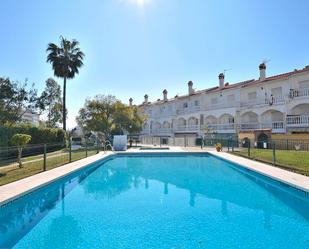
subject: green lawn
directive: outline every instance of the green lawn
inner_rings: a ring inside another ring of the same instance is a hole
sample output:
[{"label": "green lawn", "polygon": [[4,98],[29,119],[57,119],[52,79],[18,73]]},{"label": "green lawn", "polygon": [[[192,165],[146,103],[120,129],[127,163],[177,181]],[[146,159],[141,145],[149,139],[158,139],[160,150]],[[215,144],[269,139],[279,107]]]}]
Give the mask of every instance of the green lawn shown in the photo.
[{"label": "green lawn", "polygon": [[[11,161],[7,161],[6,164],[1,163],[0,172],[0,186],[35,174],[39,173],[43,171],[43,155],[38,155],[36,156],[28,157],[23,159],[23,168],[18,167],[17,163]],[[69,163],[69,151],[65,150],[61,150],[47,154],[47,158],[46,162],[47,170],[49,170],[63,165]],[[78,150],[76,151],[72,151],[72,161],[79,160],[86,157],[86,152],[83,150]],[[96,149],[90,149],[88,152],[88,157],[97,153]]]},{"label": "green lawn", "polygon": [[[276,150],[275,156],[276,160],[276,165],[280,167],[306,175],[309,175],[309,152],[305,151],[296,151],[280,150]],[[252,149],[251,147],[250,154],[250,158],[272,164],[273,162],[273,151],[270,149]],[[248,157],[248,150],[246,149],[242,149],[241,151],[233,152],[233,154]]]}]

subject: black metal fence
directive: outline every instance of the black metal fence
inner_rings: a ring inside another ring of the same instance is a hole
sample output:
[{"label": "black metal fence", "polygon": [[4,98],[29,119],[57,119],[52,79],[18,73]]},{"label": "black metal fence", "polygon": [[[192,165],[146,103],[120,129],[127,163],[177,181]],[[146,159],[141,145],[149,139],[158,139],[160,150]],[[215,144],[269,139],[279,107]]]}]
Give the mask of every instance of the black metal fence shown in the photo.
[{"label": "black metal fence", "polygon": [[106,149],[102,143],[85,143],[82,147],[81,145],[49,144],[27,145],[22,148],[21,160],[19,162],[18,151],[18,147],[5,147],[0,148],[0,185],[1,185],[26,177],[37,173],[55,168],[66,164],[95,154]]},{"label": "black metal fence", "polygon": [[172,138],[168,137],[153,137],[147,139],[147,140],[141,138],[142,144],[162,146],[199,147],[202,149],[206,147],[215,147],[216,144],[220,144],[223,150],[240,156],[263,162],[288,169],[302,174],[309,175],[309,140],[282,140],[260,141],[254,141],[247,139],[240,141],[234,138],[213,137],[215,138],[208,137],[200,138],[192,137],[176,137]]}]

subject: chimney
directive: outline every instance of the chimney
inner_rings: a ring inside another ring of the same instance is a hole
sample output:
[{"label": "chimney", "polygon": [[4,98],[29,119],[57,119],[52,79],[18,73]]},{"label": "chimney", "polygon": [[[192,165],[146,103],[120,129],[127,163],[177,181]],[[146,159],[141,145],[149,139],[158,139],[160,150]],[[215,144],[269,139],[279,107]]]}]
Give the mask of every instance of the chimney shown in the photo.
[{"label": "chimney", "polygon": [[193,84],[192,80],[191,82],[190,80],[188,83],[188,94],[191,95],[194,93]]},{"label": "chimney", "polygon": [[266,76],[266,64],[265,63],[261,63],[259,66],[260,74],[260,79],[259,77],[260,81],[261,81],[265,80]]},{"label": "chimney", "polygon": [[144,96],[144,103],[147,104],[148,102],[148,95],[146,93]]},{"label": "chimney", "polygon": [[224,74],[222,73],[220,73],[218,77],[219,79],[219,86],[220,88],[224,88]]},{"label": "chimney", "polygon": [[132,106],[133,99],[131,97],[129,100],[129,106]]},{"label": "chimney", "polygon": [[163,100],[166,101],[167,101],[167,93],[168,93],[166,89],[164,89],[163,92]]}]

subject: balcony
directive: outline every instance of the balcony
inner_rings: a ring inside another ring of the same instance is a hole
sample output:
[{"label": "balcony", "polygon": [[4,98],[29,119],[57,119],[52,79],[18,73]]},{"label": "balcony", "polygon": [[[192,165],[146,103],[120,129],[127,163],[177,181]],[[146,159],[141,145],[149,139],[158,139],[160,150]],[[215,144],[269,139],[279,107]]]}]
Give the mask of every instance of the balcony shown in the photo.
[{"label": "balcony", "polygon": [[171,128],[159,128],[157,129],[152,129],[151,131],[151,135],[168,135],[173,133]]},{"label": "balcony", "polygon": [[177,112],[178,115],[192,113],[199,112],[201,110],[200,106],[193,106],[185,108],[181,109],[178,109]]},{"label": "balcony", "polygon": [[309,115],[288,115],[286,118],[286,126],[289,130],[302,131],[308,131],[309,129]]},{"label": "balcony", "polygon": [[269,106],[279,104],[283,104],[285,101],[283,96],[271,96],[273,97],[257,99],[245,101],[241,102],[241,107],[244,108],[254,108],[258,106],[262,106],[269,105]]},{"label": "balcony", "polygon": [[240,125],[240,130],[243,131],[248,131],[260,129],[271,129],[273,133],[285,133],[285,128],[284,121],[267,121],[269,122],[264,122],[260,123],[256,122],[242,123]]},{"label": "balcony", "polygon": [[235,101],[234,102],[228,103],[224,103],[214,104],[208,105],[203,108],[203,110],[207,111],[212,110],[221,109],[228,108],[239,107],[240,105],[240,103]]},{"label": "balcony", "polygon": [[228,123],[224,124],[209,124],[202,126],[201,130],[202,132],[206,132],[206,131],[210,133],[212,132],[221,133],[235,133],[236,131],[236,125],[233,123]]},{"label": "balcony", "polygon": [[179,125],[175,127],[174,130],[176,132],[199,132],[200,128],[200,125],[189,125],[187,126],[183,125]]},{"label": "balcony", "polygon": [[305,88],[307,89],[296,89],[298,90],[291,89],[290,91],[290,95],[289,95],[291,99],[295,98],[298,99],[296,98],[308,97],[309,95],[309,89]]},{"label": "balcony", "polygon": [[272,121],[268,122],[264,122],[261,124],[261,128],[264,129],[272,129],[272,132],[275,133],[285,133],[286,131],[284,123],[284,121]]},{"label": "balcony", "polygon": [[239,126],[240,130],[243,131],[247,131],[259,129],[261,128],[260,124],[256,122],[251,122],[247,123],[241,123]]}]

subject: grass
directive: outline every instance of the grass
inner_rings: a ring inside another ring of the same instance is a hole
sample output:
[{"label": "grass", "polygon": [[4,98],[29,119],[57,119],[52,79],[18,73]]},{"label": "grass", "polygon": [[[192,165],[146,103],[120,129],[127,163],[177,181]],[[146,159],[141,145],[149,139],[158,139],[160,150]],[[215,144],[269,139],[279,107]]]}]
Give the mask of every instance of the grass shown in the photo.
[{"label": "grass", "polygon": [[[278,166],[292,171],[306,175],[309,175],[309,152],[305,151],[280,150],[276,150],[275,154],[276,162],[276,166]],[[270,149],[252,149],[251,147],[250,154],[250,158],[271,164],[273,163],[273,151]],[[232,152],[233,154],[248,157],[248,150],[244,148],[244,150]]]},{"label": "grass", "polygon": [[[42,154],[40,155],[28,157],[23,159],[23,168],[18,167],[17,163],[10,161],[5,163],[1,162],[0,173],[0,186],[23,178],[42,172],[43,172],[43,165],[44,159]],[[47,154],[46,165],[47,170],[49,170],[63,165],[69,163],[69,152],[65,149]],[[71,154],[72,161],[76,161],[86,157],[86,153],[85,150],[77,150],[72,152],[72,156]],[[94,155],[97,151],[94,149],[88,149],[88,156]]]}]

